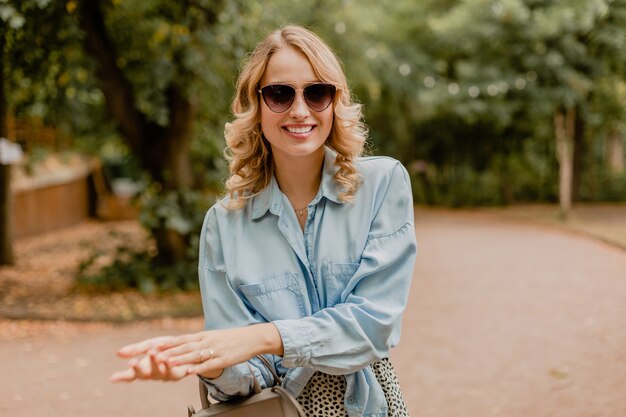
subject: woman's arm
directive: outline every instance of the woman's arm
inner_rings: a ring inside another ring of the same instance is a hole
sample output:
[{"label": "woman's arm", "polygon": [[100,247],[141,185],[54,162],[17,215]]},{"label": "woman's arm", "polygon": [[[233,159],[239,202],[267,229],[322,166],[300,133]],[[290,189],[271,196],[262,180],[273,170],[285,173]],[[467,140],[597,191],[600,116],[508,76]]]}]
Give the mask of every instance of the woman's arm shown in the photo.
[{"label": "woman's arm", "polygon": [[[160,344],[157,348],[160,352],[157,356],[158,362],[166,362],[171,366],[191,365],[188,372],[212,379],[219,377],[222,373],[223,369],[247,361],[260,354],[272,354],[282,356],[283,352],[282,340],[278,331],[272,323],[260,323],[244,327],[220,330],[212,330],[176,337],[165,343]],[[209,359],[199,363],[201,351],[210,351],[212,355]]]},{"label": "woman's arm", "polygon": [[[348,283],[342,295],[341,303],[301,319],[279,320],[272,323],[259,323],[231,285],[226,273],[219,243],[219,228],[214,214],[208,213],[201,239],[201,253],[206,254],[200,265],[200,281],[203,298],[210,301],[204,304],[207,328],[224,327],[220,330],[210,330],[169,340],[167,344],[156,350],[157,361],[177,371],[184,369],[186,374],[196,373],[215,380],[211,382],[218,396],[246,395],[253,385],[247,362],[255,366],[255,355],[261,353],[283,355],[285,367],[309,367],[336,374],[353,372],[378,359],[388,355],[388,348],[398,342],[402,313],[406,305],[416,252],[411,191],[406,172],[398,163],[392,169],[386,188],[369,230],[369,238],[361,258],[360,266]],[[271,381],[271,376],[264,374],[264,368],[257,363],[253,370],[259,382]],[[214,351],[214,359],[199,365],[200,350]],[[149,356],[142,360],[147,368],[152,362]],[[153,373],[159,379],[163,373],[156,368]],[[151,350],[143,348],[142,354]]]},{"label": "woman's arm", "polygon": [[[142,357],[131,362],[129,368],[112,375],[111,380],[115,382],[130,382],[136,379],[179,380],[190,374],[195,374],[210,379],[219,378],[225,368],[245,362],[259,354],[267,354],[282,355],[283,351],[282,340],[279,333],[274,325],[270,323],[261,323],[243,327],[221,330],[212,330],[178,336],[160,337],[125,346],[118,351],[119,356],[125,358]],[[210,358],[204,357],[205,352],[211,352]]]},{"label": "woman's arm", "polygon": [[[282,338],[272,323],[261,323],[245,305],[230,284],[221,252],[220,229],[214,207],[207,213],[201,234],[200,247],[199,277],[206,327],[210,330],[179,336],[170,336],[150,339],[123,347],[118,352],[118,356],[131,359],[128,368],[111,376],[112,382],[129,382],[137,379],[178,380],[190,374],[198,374],[212,380],[208,386],[210,395],[217,399],[222,400],[234,395],[247,395],[254,385],[253,376],[264,386],[270,385],[273,377],[255,356],[259,354],[283,355]],[[213,358],[200,364],[200,351],[209,352],[213,350]]]}]

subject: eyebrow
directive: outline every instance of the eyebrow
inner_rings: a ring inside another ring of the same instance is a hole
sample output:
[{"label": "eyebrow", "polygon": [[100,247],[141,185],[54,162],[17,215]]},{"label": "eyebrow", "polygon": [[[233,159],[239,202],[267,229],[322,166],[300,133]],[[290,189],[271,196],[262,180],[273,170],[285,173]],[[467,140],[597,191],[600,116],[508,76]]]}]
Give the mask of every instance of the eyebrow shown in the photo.
[{"label": "eyebrow", "polygon": [[320,80],[316,80],[314,81],[297,82],[285,81],[277,81],[267,82],[266,84],[262,84],[263,86],[280,84],[287,85],[293,85],[291,86],[298,85],[307,85],[319,83],[324,83]]}]

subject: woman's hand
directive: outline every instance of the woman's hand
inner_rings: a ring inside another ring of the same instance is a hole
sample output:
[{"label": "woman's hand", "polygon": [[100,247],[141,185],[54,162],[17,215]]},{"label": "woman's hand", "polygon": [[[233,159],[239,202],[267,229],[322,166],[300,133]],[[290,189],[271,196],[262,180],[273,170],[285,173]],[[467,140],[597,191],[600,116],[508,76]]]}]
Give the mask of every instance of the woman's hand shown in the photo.
[{"label": "woman's hand", "polygon": [[117,352],[118,356],[125,358],[133,358],[128,369],[114,373],[109,380],[113,382],[129,382],[139,379],[174,381],[193,373],[211,379],[219,377],[225,368],[247,361],[258,354],[267,353],[283,355],[282,339],[276,327],[268,322],[239,328],[206,331],[178,336],[157,337],[123,347]]},{"label": "woman's hand", "polygon": [[141,358],[132,360],[128,369],[114,373],[110,378],[110,382],[131,382],[137,379],[145,380],[177,381],[188,375],[188,366],[171,367],[166,363],[159,363],[156,358],[157,351],[150,351]]},{"label": "woman's hand", "polygon": [[172,339],[172,336],[165,336],[150,339],[137,343],[128,345],[121,348],[117,353],[118,356],[130,359],[128,369],[114,373],[110,378],[110,382],[131,382],[137,379],[150,380],[176,381],[188,375],[188,370],[186,366],[176,367],[172,367],[165,363],[159,363],[156,357],[158,353],[155,348],[158,344],[166,342]]},{"label": "woman's hand", "polygon": [[158,363],[166,363],[171,367],[187,366],[189,374],[196,374],[208,378],[217,378],[225,368],[247,361],[258,354],[267,353],[279,355],[283,354],[282,340],[276,327],[270,323],[266,323],[230,329],[206,331],[174,337],[157,344],[156,350],[160,352],[157,356]]}]

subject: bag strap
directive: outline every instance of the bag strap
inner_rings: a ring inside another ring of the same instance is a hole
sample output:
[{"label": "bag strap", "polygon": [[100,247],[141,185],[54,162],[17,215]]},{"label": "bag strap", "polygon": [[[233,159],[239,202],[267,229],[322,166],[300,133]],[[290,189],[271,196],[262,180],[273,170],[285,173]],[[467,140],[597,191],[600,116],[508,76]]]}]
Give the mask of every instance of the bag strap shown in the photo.
[{"label": "bag strap", "polygon": [[271,391],[278,394],[294,408],[298,414],[299,417],[307,417],[305,412],[300,404],[290,393],[280,386],[275,386],[271,388]]},{"label": "bag strap", "polygon": [[276,372],[274,368],[267,358],[264,356],[259,354],[255,357],[260,360],[267,370],[272,374],[274,381],[273,385],[271,386],[276,386],[281,384],[282,383],[282,379]]},{"label": "bag strap", "polygon": [[299,417],[307,417],[302,407],[298,401],[286,390],[280,385],[282,383],[282,379],[276,372],[271,364],[267,358],[262,355],[255,356],[260,360],[273,376],[274,378],[274,384],[271,388],[271,391],[281,396],[297,413]]},{"label": "bag strap", "polygon": [[202,409],[206,409],[210,407],[210,404],[208,400],[208,390],[204,382],[199,378],[199,386],[200,396],[202,407]]}]

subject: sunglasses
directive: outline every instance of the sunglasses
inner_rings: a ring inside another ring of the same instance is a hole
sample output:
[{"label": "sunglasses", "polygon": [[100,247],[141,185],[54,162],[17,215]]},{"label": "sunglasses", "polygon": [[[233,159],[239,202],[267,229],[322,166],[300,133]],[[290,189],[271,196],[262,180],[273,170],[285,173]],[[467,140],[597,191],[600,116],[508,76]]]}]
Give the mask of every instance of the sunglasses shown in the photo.
[{"label": "sunglasses", "polygon": [[303,97],[308,107],[315,112],[320,112],[326,109],[331,103],[335,97],[336,89],[334,85],[326,83],[314,83],[309,85],[302,89],[296,89],[292,86],[287,84],[273,84],[267,85],[258,90],[269,109],[276,113],[282,113],[288,110],[294,102],[297,91],[303,91]]}]

